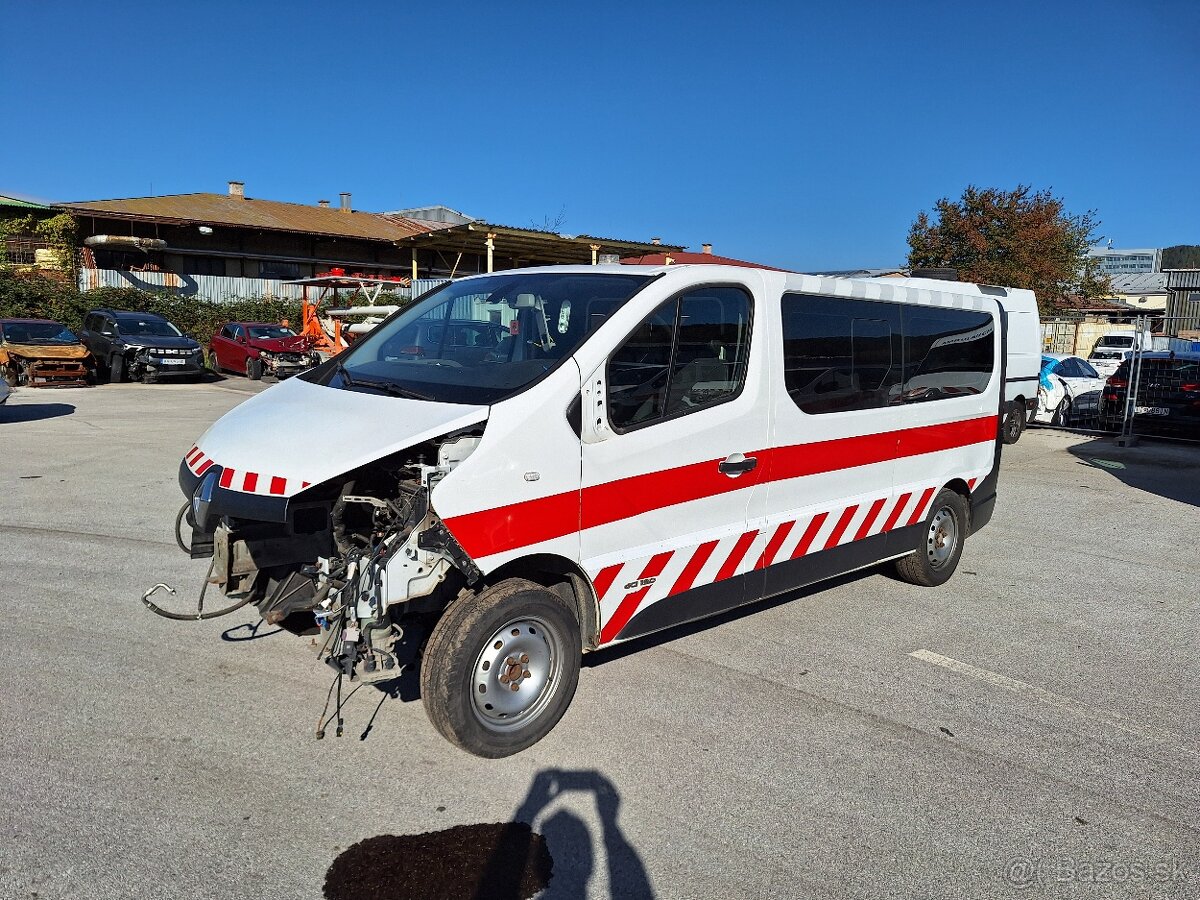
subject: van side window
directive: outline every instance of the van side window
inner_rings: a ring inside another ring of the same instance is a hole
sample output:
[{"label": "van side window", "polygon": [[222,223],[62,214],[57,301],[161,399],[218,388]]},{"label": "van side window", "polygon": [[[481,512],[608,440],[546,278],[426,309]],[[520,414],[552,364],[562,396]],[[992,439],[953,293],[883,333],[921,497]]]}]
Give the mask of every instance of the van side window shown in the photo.
[{"label": "van side window", "polygon": [[802,411],[812,414],[885,407],[896,398],[900,376],[900,319],[897,305],[870,301],[784,293],[782,300],[785,384],[789,395]]},{"label": "van side window", "polygon": [[983,392],[988,387],[994,362],[994,322],[989,314],[970,310],[904,305],[903,312],[905,343],[905,376],[902,399],[907,402],[944,399]]},{"label": "van side window", "polygon": [[607,372],[609,415],[613,427],[618,431],[681,415],[731,399],[739,393],[745,380],[750,340],[750,298],[742,289],[731,287],[697,288],[662,305],[646,318],[610,359]]}]

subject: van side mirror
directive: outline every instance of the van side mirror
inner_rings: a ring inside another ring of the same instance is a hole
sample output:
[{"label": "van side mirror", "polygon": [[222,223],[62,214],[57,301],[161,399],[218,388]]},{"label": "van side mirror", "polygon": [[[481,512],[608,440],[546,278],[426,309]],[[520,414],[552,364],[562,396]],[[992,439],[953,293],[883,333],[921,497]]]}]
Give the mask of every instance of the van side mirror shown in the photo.
[{"label": "van side mirror", "polygon": [[613,436],[607,412],[606,369],[606,361],[588,377],[583,380],[581,391],[581,440],[586,444],[599,443]]}]

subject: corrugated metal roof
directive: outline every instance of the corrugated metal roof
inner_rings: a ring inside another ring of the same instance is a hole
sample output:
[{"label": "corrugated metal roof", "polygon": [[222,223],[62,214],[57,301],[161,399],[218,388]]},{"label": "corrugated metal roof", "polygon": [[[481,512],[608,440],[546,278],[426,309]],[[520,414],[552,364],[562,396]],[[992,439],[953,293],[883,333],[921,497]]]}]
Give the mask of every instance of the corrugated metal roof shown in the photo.
[{"label": "corrugated metal roof", "polygon": [[209,193],[175,195],[66,203],[57,206],[74,212],[119,218],[174,223],[196,223],[392,242],[429,230],[429,226],[403,217],[384,216],[363,212],[346,212],[338,209]]},{"label": "corrugated metal roof", "polygon": [[1160,272],[1155,273],[1132,273],[1109,276],[1113,293],[1128,294],[1166,293],[1167,274]]},{"label": "corrugated metal roof", "polygon": [[49,207],[42,204],[4,195],[0,195],[0,206],[37,209],[48,209]]}]

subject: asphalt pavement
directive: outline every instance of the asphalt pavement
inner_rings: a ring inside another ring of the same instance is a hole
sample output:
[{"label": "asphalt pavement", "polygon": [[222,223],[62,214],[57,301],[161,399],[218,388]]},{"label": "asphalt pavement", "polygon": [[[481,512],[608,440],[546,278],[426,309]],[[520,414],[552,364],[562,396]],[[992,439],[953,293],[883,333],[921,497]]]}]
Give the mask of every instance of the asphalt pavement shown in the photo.
[{"label": "asphalt pavement", "polygon": [[[208,385],[118,385],[54,391],[19,390],[0,412],[0,592],[8,633],[0,659],[0,898],[320,898],[326,871],[341,852],[364,838],[521,819],[546,837],[555,872],[544,897],[774,898],[779,897],[1200,897],[1200,553],[1200,447],[1147,443],[1135,448],[1052,430],[1032,430],[1004,454],[998,508],[990,526],[967,542],[958,574],[941,589],[915,588],[876,570],[588,658],[572,708],[547,739],[517,757],[491,762],[465,755],[438,737],[417,702],[363,688],[346,704],[344,737],[313,735],[332,677],[301,638],[262,626],[249,610],[209,622],[170,622],[148,613],[138,597],[160,580],[194,595],[207,567],[177,550],[170,527],[182,499],[175,480],[179,459],[210,422],[261,386],[234,378]],[[322,423],[312,422],[312,453],[321,453]]]}]

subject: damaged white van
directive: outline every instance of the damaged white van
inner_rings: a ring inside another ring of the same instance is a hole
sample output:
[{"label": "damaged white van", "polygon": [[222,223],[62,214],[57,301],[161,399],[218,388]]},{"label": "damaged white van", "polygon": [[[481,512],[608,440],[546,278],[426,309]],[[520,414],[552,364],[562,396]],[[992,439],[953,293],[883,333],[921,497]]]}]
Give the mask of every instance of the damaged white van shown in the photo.
[{"label": "damaged white van", "polygon": [[394,315],[335,359],[244,402],[212,426],[187,453],[179,472],[196,556],[213,556],[209,582],[236,602],[254,603],[269,622],[310,610],[322,628],[327,661],[354,682],[384,682],[417,665],[427,715],[446,738],[475,755],[498,758],[527,748],[553,729],[575,694],[581,654],[887,560],[918,585],[942,585],[954,572],[967,537],[989,521],[996,499],[1006,355],[1005,317],[994,288],[951,282],[919,287],[708,265],[664,267],[592,266],[518,270],[449,282]]}]

